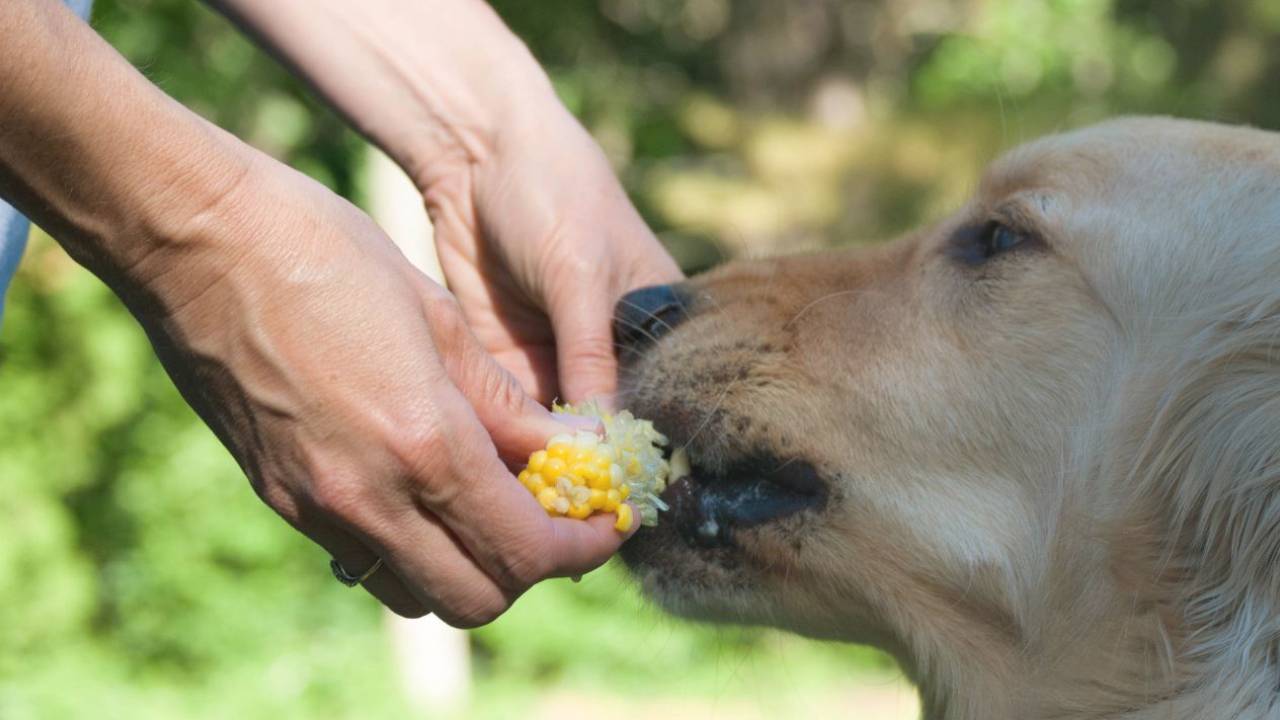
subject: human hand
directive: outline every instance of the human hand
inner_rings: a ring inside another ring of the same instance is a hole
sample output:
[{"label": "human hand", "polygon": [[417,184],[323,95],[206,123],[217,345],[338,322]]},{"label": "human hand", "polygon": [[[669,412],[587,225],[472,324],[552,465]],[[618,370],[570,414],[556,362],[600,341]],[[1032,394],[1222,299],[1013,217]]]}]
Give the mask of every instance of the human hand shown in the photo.
[{"label": "human hand", "polygon": [[507,470],[564,428],[489,357],[469,331],[452,296],[412,268],[377,227],[357,210],[308,179],[260,158],[232,190],[192,225],[173,249],[150,255],[132,269],[150,300],[132,303],[178,387],[240,462],[259,495],[292,525],[321,545],[347,569],[358,574],[382,557],[386,564],[364,586],[397,613],[413,617],[431,611],[453,625],[472,626],[492,620],[531,584],[546,577],[579,574],[594,568],[615,552],[622,539],[605,516],[582,521],[548,517]]},{"label": "human hand", "polygon": [[468,322],[483,346],[533,394],[545,403],[558,396],[572,401],[610,396],[616,387],[616,366],[611,329],[614,304],[626,292],[637,287],[676,281],[682,274],[628,200],[598,145],[550,93],[515,119],[502,125],[479,153],[462,162],[448,155],[417,176],[432,217],[441,265]]},{"label": "human hand", "polygon": [[433,220],[442,267],[468,322],[483,346],[542,403],[558,397],[573,401],[612,394],[617,377],[611,330],[612,307],[622,294],[639,286],[678,280],[680,271],[631,206],[597,144],[560,103],[544,70],[487,4],[479,0],[435,0],[408,4],[394,0],[369,0],[357,4],[335,0],[211,0],[218,7],[280,55],[357,127],[404,167],[422,191]]},{"label": "human hand", "polygon": [[[0,194],[47,230],[78,260],[111,286],[139,319],[179,389],[236,457],[263,500],[352,571],[361,573],[381,557],[386,564],[365,585],[392,609],[409,616],[432,611],[455,625],[475,625],[492,619],[529,585],[545,577],[582,573],[605,561],[622,542],[608,518],[551,519],[511,475],[503,461],[521,462],[563,428],[492,360],[468,329],[454,298],[413,269],[369,219],[324,188],[243,145],[162,94],[57,0],[0,4],[0,66],[15,69],[0,76]],[[298,2],[299,18],[329,18]]]}]

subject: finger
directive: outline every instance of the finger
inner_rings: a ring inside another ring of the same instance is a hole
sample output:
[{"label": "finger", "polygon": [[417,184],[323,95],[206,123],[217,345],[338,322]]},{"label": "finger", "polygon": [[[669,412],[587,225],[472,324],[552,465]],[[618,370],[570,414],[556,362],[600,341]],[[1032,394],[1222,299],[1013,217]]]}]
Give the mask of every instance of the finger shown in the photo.
[{"label": "finger", "polygon": [[518,597],[523,588],[508,588],[501,585],[479,565],[456,535],[431,511],[415,501],[405,506],[394,526],[388,526],[389,531],[369,537],[370,543],[379,548],[388,562],[404,580],[408,587],[434,609],[437,615],[447,623],[456,627],[476,627],[489,623],[503,613]]},{"label": "finger", "polygon": [[551,576],[561,577],[581,575],[596,569],[617,552],[623,542],[634,533],[636,524],[625,534],[618,532],[614,527],[616,516],[611,513],[594,515],[584,520],[578,520],[566,518],[551,518],[553,537],[548,546],[553,554]]},{"label": "finger", "polygon": [[[306,533],[350,574],[360,576],[377,563],[379,556],[349,533],[339,529],[327,521],[317,519],[311,522]],[[364,589],[375,597],[390,610],[398,615],[409,618],[422,617],[430,612],[430,608],[416,597],[404,584],[389,566],[379,568],[361,584]]]},{"label": "finger", "polygon": [[433,459],[422,467],[435,468],[447,467],[444,475],[418,477],[418,493],[425,507],[431,510],[455,534],[480,567],[503,588],[516,596],[541,579],[584,572],[606,562],[622,542],[611,523],[600,517],[592,522],[550,518],[529,492],[522,487],[503,464],[470,405],[459,395],[455,404],[442,403],[447,426],[453,429],[452,437],[439,450],[423,452]]},{"label": "finger", "polygon": [[613,303],[616,299],[611,296],[603,299],[580,297],[562,300],[551,307],[552,326],[556,339],[559,384],[566,400],[574,403],[594,398],[608,402],[616,391],[617,361],[614,351],[612,328]]},{"label": "finger", "polygon": [[539,405],[548,406],[559,397],[559,388],[556,373],[556,360],[554,343],[548,341],[547,345],[535,345],[523,346],[491,353],[498,364],[514,376],[524,391],[535,399]]},{"label": "finger", "polygon": [[[518,463],[546,445],[548,438],[567,429],[523,391],[515,380],[483,351],[463,321],[452,298],[429,292],[424,298],[425,314],[435,347],[440,350],[447,374],[459,392],[436,396],[442,428],[447,428],[448,438],[425,438],[412,471],[422,506],[439,518],[447,529],[455,533],[477,564],[507,592],[518,594],[545,577],[582,572],[605,562],[620,542],[612,528],[603,523],[585,524],[576,533],[559,531],[534,498],[522,487],[503,463],[503,458]],[[584,548],[569,547],[571,543],[584,543]]]},{"label": "finger", "polygon": [[382,592],[392,580],[420,606],[434,613],[447,623],[459,627],[475,627],[490,622],[507,609],[519,593],[501,586],[478,566],[459,541],[436,516],[423,508],[414,492],[398,492],[375,496],[363,494],[361,501],[345,503],[328,508],[333,525],[341,534],[353,539],[355,546],[336,546],[332,551],[346,569],[353,573],[368,569],[377,558],[382,558],[385,566],[370,576],[364,585],[372,592]]},{"label": "finger", "polygon": [[470,330],[452,298],[433,295],[427,298],[427,319],[435,346],[441,353],[446,373],[471,406],[502,457],[513,464],[522,463],[533,452],[544,447],[552,435],[573,431],[553,417],[550,411],[527,393],[518,381],[486,352]]}]

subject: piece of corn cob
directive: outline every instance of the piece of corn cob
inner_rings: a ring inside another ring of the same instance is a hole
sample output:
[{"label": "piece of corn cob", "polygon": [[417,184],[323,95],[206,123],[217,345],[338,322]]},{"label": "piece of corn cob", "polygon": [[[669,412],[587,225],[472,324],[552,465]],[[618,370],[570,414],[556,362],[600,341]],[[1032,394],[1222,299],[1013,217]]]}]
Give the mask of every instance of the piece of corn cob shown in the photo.
[{"label": "piece of corn cob", "polygon": [[633,525],[632,506],[638,511],[642,525],[656,525],[658,511],[668,509],[658,496],[666,486],[670,468],[660,449],[668,440],[648,421],[635,418],[629,411],[602,413],[594,402],[587,402],[579,406],[559,405],[552,407],[557,412],[596,418],[605,428],[603,437],[587,431],[553,436],[544,450],[534,452],[518,478],[550,515],[584,519],[595,513],[617,513],[616,530],[626,532]]}]

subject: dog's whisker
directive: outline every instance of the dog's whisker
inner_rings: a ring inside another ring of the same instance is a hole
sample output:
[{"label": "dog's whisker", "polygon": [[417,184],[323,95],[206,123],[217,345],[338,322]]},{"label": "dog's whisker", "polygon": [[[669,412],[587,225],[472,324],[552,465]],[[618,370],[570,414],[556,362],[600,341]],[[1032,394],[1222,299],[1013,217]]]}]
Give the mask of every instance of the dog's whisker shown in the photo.
[{"label": "dog's whisker", "polygon": [[812,301],[799,310],[793,317],[783,324],[782,329],[786,330],[805,313],[815,306],[827,300],[846,295],[861,295],[884,294],[882,291],[862,289],[851,289],[849,290],[836,291],[822,296]]},{"label": "dog's whisker", "polygon": [[[669,323],[653,311],[630,301],[624,297],[619,299],[619,304],[623,304],[641,312],[648,317],[647,319],[661,323],[669,330],[675,329]],[[627,322],[624,318],[620,318],[615,315],[615,318],[622,320],[629,327],[645,332],[647,329],[635,324]],[[651,333],[649,337],[653,338]]]},{"label": "dog's whisker", "polygon": [[726,384],[713,406],[708,410],[701,423],[698,427],[682,445],[682,449],[687,449],[697,437],[709,424],[719,410],[731,389],[739,382],[736,378]]},{"label": "dog's whisker", "polygon": [[628,320],[622,316],[614,315],[614,322],[620,324],[630,330],[633,330],[642,334],[651,341],[656,342],[658,338],[654,334],[645,327]]}]

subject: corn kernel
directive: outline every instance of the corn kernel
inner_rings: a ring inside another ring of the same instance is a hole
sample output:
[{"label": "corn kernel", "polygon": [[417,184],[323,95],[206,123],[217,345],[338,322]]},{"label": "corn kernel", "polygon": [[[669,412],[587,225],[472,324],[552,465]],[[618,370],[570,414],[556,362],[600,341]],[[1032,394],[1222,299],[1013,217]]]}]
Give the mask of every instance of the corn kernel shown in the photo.
[{"label": "corn kernel", "polygon": [[594,510],[599,510],[605,507],[608,496],[604,490],[598,489],[592,489],[588,501],[589,507]]},{"label": "corn kernel", "polygon": [[546,450],[538,450],[531,455],[528,464],[528,470],[535,473],[541,472],[545,463],[548,458],[548,454]]},{"label": "corn kernel", "polygon": [[553,488],[544,488],[542,491],[538,492],[536,496],[538,501],[545,509],[550,510],[554,509],[555,500],[559,497]]},{"label": "corn kernel", "polygon": [[[531,455],[526,469],[517,477],[550,515],[583,519],[597,512],[617,512],[615,527],[624,532],[632,526],[638,513],[642,524],[656,525],[658,512],[667,508],[657,496],[664,490],[671,470],[660,449],[668,441],[647,421],[639,420],[627,411],[604,415],[591,403],[581,407],[563,406],[555,410],[599,419],[606,430],[603,437],[587,431],[555,435],[544,448]],[[631,506],[622,502],[629,498]]]},{"label": "corn kernel", "polygon": [[633,521],[631,506],[624,504],[617,507],[617,519],[615,523],[615,529],[621,532],[625,532],[630,529]]},{"label": "corn kernel", "polygon": [[564,476],[568,470],[568,465],[564,460],[558,457],[553,457],[547,460],[543,467],[542,474],[552,479],[558,479]]}]

